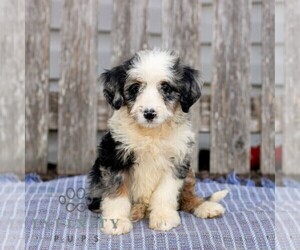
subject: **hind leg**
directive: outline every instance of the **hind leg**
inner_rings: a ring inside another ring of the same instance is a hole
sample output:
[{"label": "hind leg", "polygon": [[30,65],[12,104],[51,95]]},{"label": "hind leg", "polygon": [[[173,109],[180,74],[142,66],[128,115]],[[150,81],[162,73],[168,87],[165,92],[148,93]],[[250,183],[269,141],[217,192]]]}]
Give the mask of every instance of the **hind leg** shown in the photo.
[{"label": "hind leg", "polygon": [[193,214],[198,217],[205,219],[206,218],[211,218],[218,217],[223,215],[225,211],[224,207],[220,204],[216,202],[206,201],[203,203],[194,210]]},{"label": "hind leg", "polygon": [[185,178],[183,186],[180,197],[180,209],[186,212],[191,213],[198,217],[203,218],[209,218],[218,217],[224,214],[225,210],[222,205],[216,202],[221,199],[226,195],[228,191],[221,191],[214,194],[208,198],[199,198],[195,192],[195,187],[196,181],[195,176],[191,168],[186,178]]}]

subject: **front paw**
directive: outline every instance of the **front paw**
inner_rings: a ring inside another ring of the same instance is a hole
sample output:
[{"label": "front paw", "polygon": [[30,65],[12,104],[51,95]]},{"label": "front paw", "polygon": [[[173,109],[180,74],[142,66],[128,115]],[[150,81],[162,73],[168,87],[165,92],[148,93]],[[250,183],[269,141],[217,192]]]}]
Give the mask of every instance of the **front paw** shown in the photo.
[{"label": "front paw", "polygon": [[104,218],[105,220],[103,225],[102,232],[108,235],[119,235],[129,233],[132,229],[133,226],[132,225],[131,221],[127,218],[122,218],[114,219]]},{"label": "front paw", "polygon": [[211,218],[218,217],[224,214],[225,210],[225,209],[223,206],[218,203],[209,201],[206,201],[203,203],[195,209],[194,214],[196,216],[204,219],[207,218]]},{"label": "front paw", "polygon": [[158,211],[153,210],[150,214],[149,221],[149,227],[152,229],[162,231],[167,231],[171,229],[180,225],[180,217],[178,212],[173,210],[156,210]]}]

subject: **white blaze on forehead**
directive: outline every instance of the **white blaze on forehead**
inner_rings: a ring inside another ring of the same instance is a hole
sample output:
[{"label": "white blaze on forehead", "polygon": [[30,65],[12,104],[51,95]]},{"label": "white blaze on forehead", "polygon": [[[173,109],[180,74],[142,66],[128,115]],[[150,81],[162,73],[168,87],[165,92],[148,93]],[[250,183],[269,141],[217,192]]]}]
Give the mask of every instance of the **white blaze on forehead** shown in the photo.
[{"label": "white blaze on forehead", "polygon": [[161,81],[167,81],[171,79],[173,73],[171,70],[172,66],[176,63],[176,56],[170,54],[169,52],[165,51],[153,50],[155,51],[144,51],[138,52],[138,59],[133,62],[133,66],[128,73],[129,79],[133,79],[137,80],[151,84],[155,84]]}]

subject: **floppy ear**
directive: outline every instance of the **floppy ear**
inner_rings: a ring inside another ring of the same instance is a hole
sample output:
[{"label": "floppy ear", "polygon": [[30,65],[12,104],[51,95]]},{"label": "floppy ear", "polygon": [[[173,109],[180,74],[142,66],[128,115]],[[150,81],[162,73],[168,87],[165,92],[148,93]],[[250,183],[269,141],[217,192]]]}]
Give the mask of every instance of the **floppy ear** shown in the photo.
[{"label": "floppy ear", "polygon": [[104,86],[104,95],[107,101],[113,108],[117,110],[120,109],[124,102],[123,91],[124,84],[126,79],[126,69],[125,65],[122,65],[115,67],[110,70],[106,70],[105,72],[101,74],[100,79],[103,82]]},{"label": "floppy ear", "polygon": [[182,86],[180,98],[180,102],[182,109],[183,112],[188,113],[190,107],[199,99],[201,95],[200,84],[200,80],[198,71],[187,66],[183,66]]}]

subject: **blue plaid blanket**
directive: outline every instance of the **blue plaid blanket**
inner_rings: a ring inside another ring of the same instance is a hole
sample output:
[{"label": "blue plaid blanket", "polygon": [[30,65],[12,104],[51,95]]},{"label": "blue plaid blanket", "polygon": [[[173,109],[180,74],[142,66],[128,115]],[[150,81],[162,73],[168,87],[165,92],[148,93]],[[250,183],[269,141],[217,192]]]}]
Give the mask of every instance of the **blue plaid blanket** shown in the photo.
[{"label": "blue plaid blanket", "polygon": [[10,250],[19,249],[24,249],[25,245],[25,205],[25,183],[20,181],[15,175],[11,174],[7,174],[5,175],[0,175],[0,198],[1,196],[0,205],[0,249]]},{"label": "blue plaid blanket", "polygon": [[[15,246],[22,246],[22,236],[25,232],[25,249],[173,249],[273,249],[300,249],[300,211],[300,189],[283,187],[274,189],[270,188],[249,187],[214,183],[205,183],[197,182],[197,193],[202,196],[206,196],[216,191],[226,188],[230,189],[230,193],[222,202],[226,209],[226,214],[222,218],[208,219],[199,219],[190,214],[180,212],[182,222],[180,226],[167,232],[158,232],[149,229],[147,219],[134,224],[133,231],[127,235],[115,236],[109,236],[102,234],[100,229],[103,222],[101,216],[86,209],[83,190],[86,186],[86,177],[81,175],[76,177],[59,179],[47,182],[30,182],[26,184],[25,199],[25,228],[21,224],[18,229],[19,237],[14,234],[14,240],[11,239],[8,230],[0,230],[0,243],[7,249],[22,249]],[[6,228],[4,223],[9,224],[7,213],[11,213],[10,220],[18,215],[16,207],[23,201],[17,197],[21,195],[24,183],[12,181],[0,182],[0,191],[5,200],[0,205],[0,229]],[[17,230],[10,226],[10,231]],[[6,222],[1,220],[6,217]]]}]

